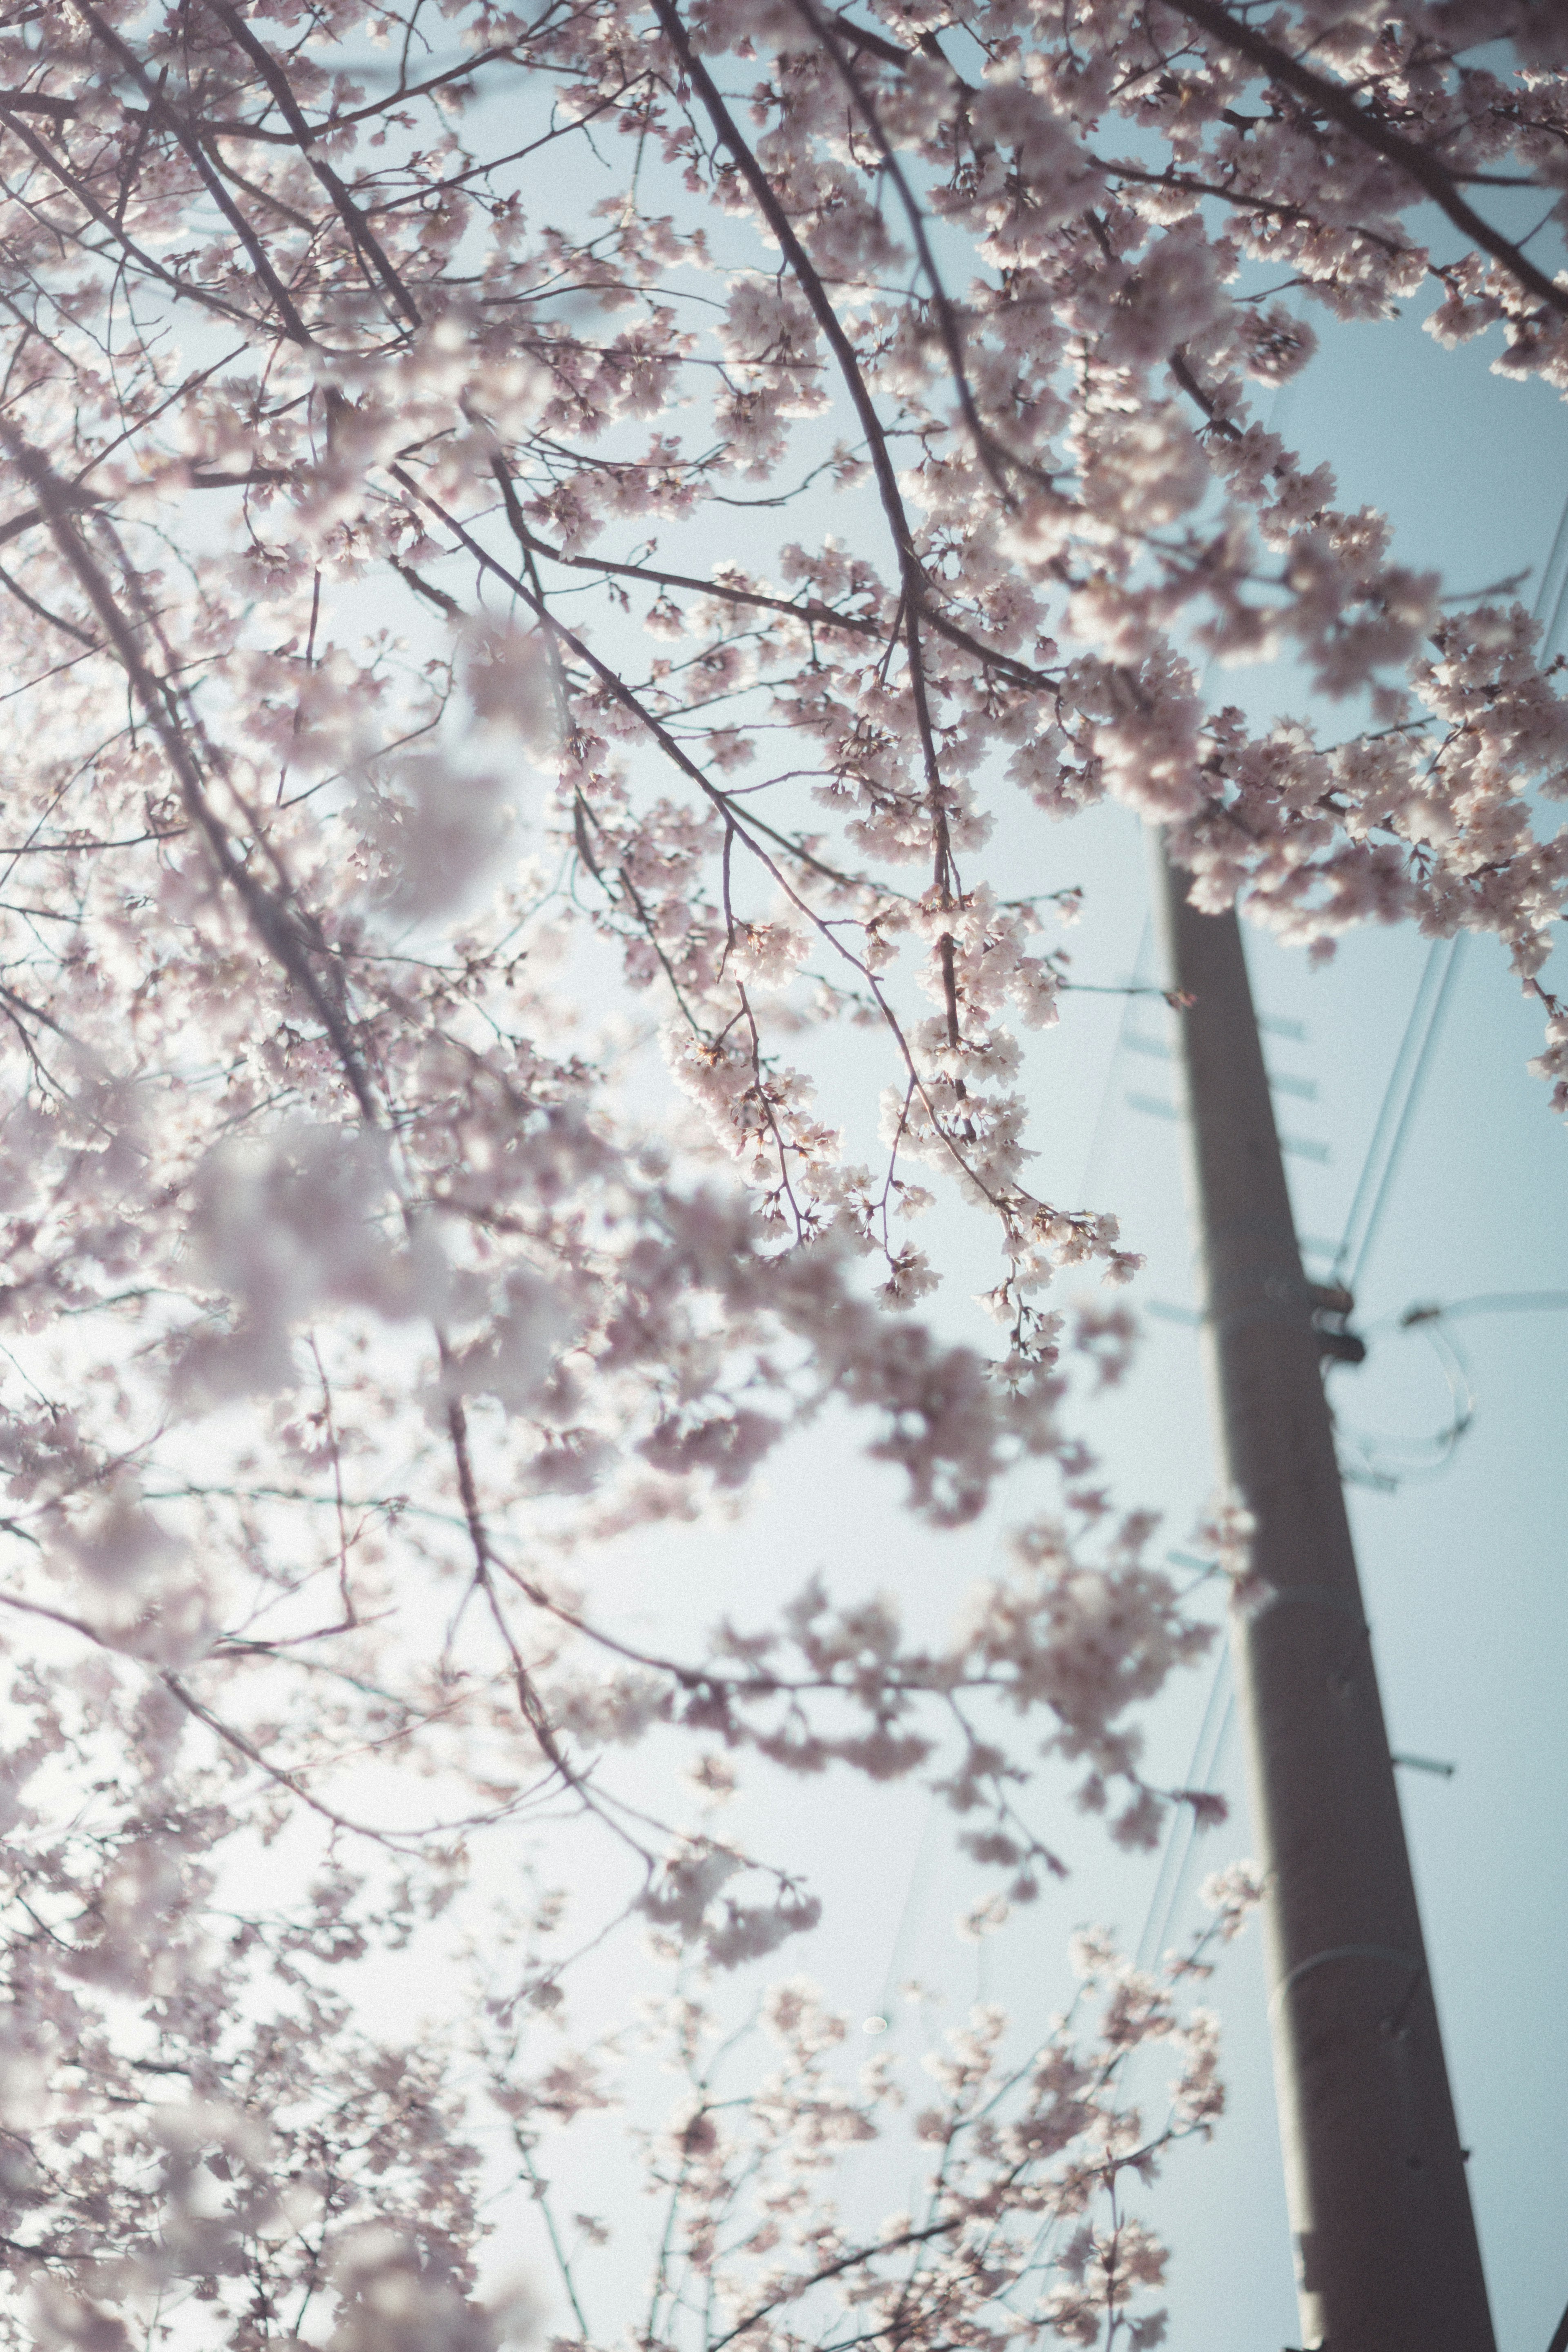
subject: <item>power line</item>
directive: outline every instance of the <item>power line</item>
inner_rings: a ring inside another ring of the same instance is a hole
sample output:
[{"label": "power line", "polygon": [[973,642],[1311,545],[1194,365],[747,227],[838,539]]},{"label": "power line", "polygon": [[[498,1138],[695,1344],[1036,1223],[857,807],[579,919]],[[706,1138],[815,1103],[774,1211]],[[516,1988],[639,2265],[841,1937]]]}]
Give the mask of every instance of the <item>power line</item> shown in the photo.
[{"label": "power line", "polygon": [[1334,1259],[1334,1272],[1342,1273],[1384,1149],[1384,1134],[1394,1117],[1394,1108],[1437,968],[1444,942],[1436,940],[1429,950],[1384,1091],[1346,1219],[1343,1235]]},{"label": "power line", "polygon": [[1356,1430],[1340,1423],[1341,1435],[1358,1449],[1366,1466],[1364,1474],[1353,1472],[1342,1462],[1342,1475],[1364,1475],[1387,1492],[1414,1479],[1434,1476],[1449,1466],[1459,1444],[1475,1422],[1476,1400],[1468,1367],[1459,1350],[1433,1319],[1414,1327],[1433,1349],[1450,1391],[1451,1407],[1448,1422],[1433,1436],[1406,1438]]},{"label": "power line", "polygon": [[1140,987],[1145,955],[1152,936],[1150,918],[1146,914],[1144,920],[1106,1076],[1090,1135],[1078,1194],[1079,1201],[1086,1201],[1105,1131],[1118,1066],[1127,1040],[1134,992]]},{"label": "power line", "polygon": [[899,1919],[879,2008],[866,2019],[864,2030],[872,2032],[885,2032],[892,2026],[895,1981],[910,1929],[918,1910],[917,1895],[923,1898],[932,1858],[933,1831],[942,1801],[933,1790]]},{"label": "power line", "polygon": [[[1539,619],[1542,616],[1549,595],[1552,595],[1552,575],[1568,538],[1568,499],[1565,499],[1532,609],[1533,616]],[[1565,566],[1552,599],[1551,616],[1544,628],[1539,650],[1540,658],[1548,658],[1563,618],[1565,601],[1568,597],[1568,566]]]},{"label": "power line", "polygon": [[[1463,946],[1463,933],[1449,942],[1435,941],[1426,961],[1352,1199],[1334,1266],[1342,1278],[1353,1244],[1357,1250],[1347,1286],[1355,1292],[1381,1217],[1435,1044]],[[1548,656],[1568,605],[1568,500],[1564,499],[1532,607],[1532,616],[1541,619],[1550,601],[1551,610],[1540,647],[1541,657]],[[1373,1174],[1403,1084],[1404,1100],[1360,1239],[1355,1225],[1373,1183]],[[1415,1045],[1446,945],[1448,958],[1420,1043]],[[1414,1052],[1415,1063],[1406,1084],[1404,1076]],[[1556,578],[1562,559],[1562,577]]]},{"label": "power line", "polygon": [[[1433,943],[1387,1086],[1334,1265],[1352,1293],[1356,1290],[1387,1202],[1445,1015],[1464,947],[1463,935]],[[1446,949],[1440,981],[1436,974]]]},{"label": "power line", "polygon": [[[1449,1419],[1443,1428],[1427,1438],[1396,1438],[1341,1426],[1342,1436],[1359,1451],[1373,1480],[1389,1490],[1413,1478],[1431,1476],[1449,1466],[1460,1441],[1475,1423],[1477,1399],[1469,1368],[1457,1343],[1441,1328],[1449,1320],[1474,1316],[1538,1312],[1568,1312],[1568,1290],[1477,1294],[1448,1304],[1417,1303],[1368,1328],[1416,1333],[1433,1348],[1448,1382],[1453,1405]],[[1425,1450],[1427,1459],[1413,1458]]]},{"label": "power line", "polygon": [[1383,1213],[1446,1013],[1450,993],[1464,951],[1464,934],[1458,934],[1452,940],[1442,979],[1413,1070],[1397,1126],[1351,1275],[1349,1286],[1353,1292],[1357,1286]]},{"label": "power line", "polygon": [[[1195,1811],[1184,1806],[1181,1826],[1181,1859],[1171,1885],[1169,1895],[1157,1927],[1149,1938],[1149,1957],[1144,1965],[1152,1968],[1174,1931],[1197,1842],[1202,1832]],[[1236,1712],[1235,1690],[1228,1690],[1203,1779],[1197,1785],[1205,1794],[1210,1790],[1228,1740]]]},{"label": "power line", "polygon": [[1447,1304],[1412,1305],[1397,1320],[1401,1328],[1411,1328],[1437,1320],[1478,1314],[1568,1310],[1568,1291],[1535,1291],[1526,1292],[1479,1294]]},{"label": "power line", "polygon": [[[1134,1952],[1140,1968],[1152,1967],[1170,1931],[1182,1892],[1196,1833],[1196,1815],[1190,1807],[1179,1806],[1171,1822],[1144,1924]],[[1228,1652],[1222,1646],[1218,1654],[1186,1780],[1186,1788],[1206,1793],[1212,1785],[1227,1737],[1234,1709],[1234,1696],[1227,1691]],[[1226,1692],[1224,1708],[1219,1707],[1222,1691]]]}]

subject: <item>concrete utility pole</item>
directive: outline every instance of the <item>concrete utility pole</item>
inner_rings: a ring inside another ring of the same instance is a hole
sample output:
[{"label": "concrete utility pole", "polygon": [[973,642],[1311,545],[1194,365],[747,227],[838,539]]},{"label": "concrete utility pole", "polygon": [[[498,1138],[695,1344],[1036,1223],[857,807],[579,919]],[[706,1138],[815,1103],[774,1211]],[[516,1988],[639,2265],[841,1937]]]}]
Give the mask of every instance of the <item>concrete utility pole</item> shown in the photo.
[{"label": "concrete utility pole", "polygon": [[1185,902],[1189,877],[1168,868],[1155,836],[1155,898],[1171,986],[1193,1000],[1180,1014],[1194,1208],[1201,1236],[1207,1357],[1221,1473],[1256,1517],[1254,1565],[1268,1589],[1256,1607],[1232,1612],[1232,1645],[1239,1710],[1246,1732],[1256,1838],[1267,1880],[1265,1927],[1277,2095],[1305,2352],[1493,2352],[1494,2337],[1320,1364],[1323,1351],[1342,1352],[1344,1297],[1310,1286],[1301,1267],[1237,920],[1198,914]]}]

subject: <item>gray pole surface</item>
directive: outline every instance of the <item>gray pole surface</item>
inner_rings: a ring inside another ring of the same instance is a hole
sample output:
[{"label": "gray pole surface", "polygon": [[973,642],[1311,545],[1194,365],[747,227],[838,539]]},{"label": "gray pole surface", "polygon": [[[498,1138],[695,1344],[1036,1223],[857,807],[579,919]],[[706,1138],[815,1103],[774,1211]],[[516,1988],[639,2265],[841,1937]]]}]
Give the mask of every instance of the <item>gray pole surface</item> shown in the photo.
[{"label": "gray pole surface", "polygon": [[1493,2352],[1493,2333],[1313,1328],[1237,918],[1203,916],[1185,903],[1190,877],[1168,868],[1155,835],[1155,901],[1171,986],[1194,1001],[1180,1013],[1194,1208],[1201,1234],[1206,1349],[1221,1474],[1256,1517],[1253,1564],[1266,1589],[1255,1605],[1232,1611],[1232,1652],[1247,1752],[1255,1833],[1268,1889],[1264,1909],[1275,2075],[1304,2347],[1332,2352]]}]

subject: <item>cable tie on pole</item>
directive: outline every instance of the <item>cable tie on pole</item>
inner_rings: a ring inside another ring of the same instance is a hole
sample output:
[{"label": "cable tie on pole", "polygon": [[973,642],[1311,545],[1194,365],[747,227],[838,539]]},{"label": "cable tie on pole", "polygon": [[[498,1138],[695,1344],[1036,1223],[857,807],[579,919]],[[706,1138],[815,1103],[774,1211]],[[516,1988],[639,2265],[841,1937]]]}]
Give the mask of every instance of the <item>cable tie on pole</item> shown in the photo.
[{"label": "cable tie on pole", "polygon": [[1320,1606],[1335,1610],[1351,1617],[1361,1633],[1370,1636],[1371,1628],[1355,1603],[1326,1587],[1304,1585],[1272,1586],[1253,1612],[1258,1620],[1278,1607],[1289,1603]]},{"label": "cable tie on pole", "polygon": [[1394,2011],[1382,2021],[1380,2030],[1390,2039],[1400,2037],[1404,2030],[1405,2019],[1418,1989],[1427,1977],[1426,1966],[1424,1961],[1414,1972]]},{"label": "cable tie on pole", "polygon": [[1278,1983],[1270,1997],[1270,2010],[1308,1974],[1327,1964],[1342,1960],[1363,1958],[1386,1961],[1404,1968],[1416,1979],[1425,1974],[1425,1960],[1390,1947],[1368,1944],[1349,1944],[1327,1948],[1298,1963]]}]

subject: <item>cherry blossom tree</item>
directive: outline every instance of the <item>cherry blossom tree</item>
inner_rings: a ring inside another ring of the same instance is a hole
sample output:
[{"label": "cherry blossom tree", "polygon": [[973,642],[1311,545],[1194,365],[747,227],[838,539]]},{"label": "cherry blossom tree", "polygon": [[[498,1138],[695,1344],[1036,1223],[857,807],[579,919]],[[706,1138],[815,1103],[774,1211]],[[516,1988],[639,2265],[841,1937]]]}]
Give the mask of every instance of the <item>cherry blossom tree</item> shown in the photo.
[{"label": "cherry blossom tree", "polygon": [[[4,1113],[6,1715],[0,2264],[13,2342],[481,2348],[525,2326],[523,2303],[479,2283],[496,2167],[538,2186],[582,2342],[596,2341],[545,2186],[551,2134],[608,2109],[611,2061],[567,2030],[573,1952],[615,1932],[672,1973],[647,2031],[681,2078],[677,2113],[636,2149],[668,2212],[638,2342],[701,2350],[1158,2341],[1162,2250],[1128,2199],[1168,2143],[1219,2113],[1213,2023],[1185,1992],[1087,1942],[1079,2007],[1021,2056],[988,2011],[936,2053],[934,2105],[896,2123],[897,2070],[845,2074],[831,2009],[792,1979],[761,1997],[771,2073],[731,2051],[721,1986],[817,1917],[799,1861],[728,1839],[714,1808],[739,1770],[932,1775],[1003,1905],[1063,1865],[1026,1787],[1044,1753],[1138,1846],[1182,1796],[1144,1779],[1135,1709],[1212,1637],[1151,1554],[1152,1517],[1108,1507],[1068,1380],[1121,1375],[1131,1325],[1114,1302],[1066,1319],[1044,1297],[1062,1267],[1132,1271],[1113,1215],[1031,1192],[1016,1028],[1058,1019],[1073,891],[1017,892],[986,851],[1004,802],[1063,817],[1112,797],[1160,826],[1205,908],[1232,904],[1320,951],[1367,917],[1495,933],[1546,1016],[1541,1071],[1568,1107],[1568,1008],[1541,981],[1565,897],[1568,717],[1517,603],[1450,600],[1254,411],[1311,355],[1313,310],[1374,321],[1438,281],[1437,341],[1490,336],[1498,372],[1568,385],[1568,283],[1545,257],[1568,190],[1568,32],[1551,2],[1244,0],[569,0],[350,9],[329,0],[24,0],[0,18],[5,474]],[[973,1520],[1017,1462],[1049,1467],[1061,1494],[941,1643],[811,1582],[772,1623],[732,1616],[690,1651],[654,1652],[595,1591],[603,1547],[737,1496],[784,1438],[841,1408],[934,1527]],[[377,1951],[468,1943],[451,2052],[377,2043],[357,1988]],[[914,1234],[943,1186],[994,1234],[991,1356],[916,1319],[941,1271]],[[1260,734],[1199,685],[1205,664],[1287,655],[1347,716],[1337,740],[1289,716]],[[545,1815],[614,1885],[581,1936],[515,1857]],[[930,2158],[923,2208],[865,2225],[853,2149],[910,2129]],[[650,1739],[691,1751],[695,1811],[645,1801],[616,1758]],[[684,1119],[664,1119],[615,1028],[652,1014]],[[1136,2068],[1152,2044],[1176,2053],[1168,2119],[1144,2125]],[[882,1126],[827,1097],[875,1054]],[[1254,1893],[1243,1870],[1216,1884],[1222,1936]]]}]

